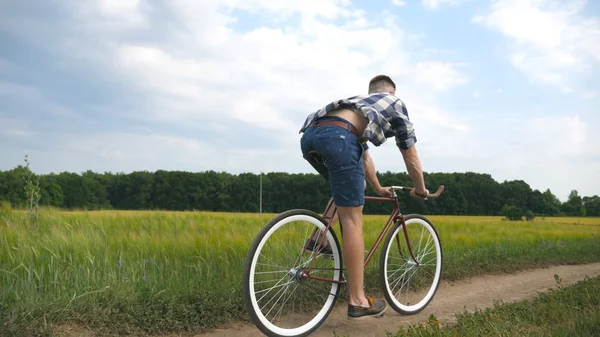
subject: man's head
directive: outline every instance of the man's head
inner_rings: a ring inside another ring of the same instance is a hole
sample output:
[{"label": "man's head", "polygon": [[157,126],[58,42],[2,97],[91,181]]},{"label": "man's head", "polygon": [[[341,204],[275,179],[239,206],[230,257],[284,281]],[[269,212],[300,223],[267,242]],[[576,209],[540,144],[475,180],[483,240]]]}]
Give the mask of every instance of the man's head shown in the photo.
[{"label": "man's head", "polygon": [[383,75],[378,75],[371,79],[369,83],[369,94],[375,93],[386,92],[394,95],[396,88],[395,84],[389,76]]}]

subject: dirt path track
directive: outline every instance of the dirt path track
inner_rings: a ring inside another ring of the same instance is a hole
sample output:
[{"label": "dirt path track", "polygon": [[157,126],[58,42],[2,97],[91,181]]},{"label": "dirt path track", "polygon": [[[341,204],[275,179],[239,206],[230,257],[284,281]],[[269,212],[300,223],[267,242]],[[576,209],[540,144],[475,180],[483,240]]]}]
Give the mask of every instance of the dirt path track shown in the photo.
[{"label": "dirt path track", "polygon": [[[425,321],[433,312],[442,324],[455,321],[455,314],[460,313],[465,310],[472,311],[493,306],[494,300],[500,300],[508,302],[530,298],[539,292],[543,292],[556,287],[555,274],[561,278],[563,286],[568,286],[582,280],[587,276],[592,277],[600,275],[600,263],[583,265],[561,266],[532,270],[506,275],[485,275],[455,282],[442,282],[431,304],[419,314],[412,316],[401,316],[389,308],[384,317],[354,321],[350,321],[346,318],[345,305],[339,303],[328,318],[312,336],[333,336],[334,331],[340,336],[349,335],[353,337],[385,336],[385,331],[396,332],[401,326],[405,326]],[[258,329],[252,325],[242,324],[235,324],[228,328],[198,335],[195,337],[221,337],[232,336],[236,337],[255,336],[263,336]]]}]

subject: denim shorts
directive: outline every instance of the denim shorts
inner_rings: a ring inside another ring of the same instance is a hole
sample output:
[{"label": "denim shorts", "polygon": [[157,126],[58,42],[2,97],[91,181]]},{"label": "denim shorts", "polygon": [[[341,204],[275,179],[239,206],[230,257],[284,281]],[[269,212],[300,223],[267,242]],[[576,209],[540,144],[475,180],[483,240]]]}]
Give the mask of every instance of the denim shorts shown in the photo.
[{"label": "denim shorts", "polygon": [[[306,129],[301,139],[301,148],[303,156],[314,168],[322,176],[329,182],[333,199],[336,205],[344,207],[364,205],[364,186],[365,176],[363,164],[363,155],[364,149],[357,136],[346,129],[336,126],[319,126]],[[318,120],[334,119],[348,122],[338,117],[324,117]],[[310,151],[317,151],[322,157],[310,155]]]}]

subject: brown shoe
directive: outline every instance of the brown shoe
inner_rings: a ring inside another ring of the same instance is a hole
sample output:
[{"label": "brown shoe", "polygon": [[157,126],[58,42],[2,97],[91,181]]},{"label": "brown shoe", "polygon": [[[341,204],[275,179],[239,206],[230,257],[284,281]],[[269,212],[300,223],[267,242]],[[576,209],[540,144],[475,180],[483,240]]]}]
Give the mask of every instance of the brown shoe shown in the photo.
[{"label": "brown shoe", "polygon": [[352,305],[348,304],[348,310],[347,312],[348,318],[377,317],[383,316],[384,312],[387,307],[387,303],[383,300],[379,300],[375,301],[373,297],[366,296],[369,303],[369,307],[367,308],[365,307]]}]

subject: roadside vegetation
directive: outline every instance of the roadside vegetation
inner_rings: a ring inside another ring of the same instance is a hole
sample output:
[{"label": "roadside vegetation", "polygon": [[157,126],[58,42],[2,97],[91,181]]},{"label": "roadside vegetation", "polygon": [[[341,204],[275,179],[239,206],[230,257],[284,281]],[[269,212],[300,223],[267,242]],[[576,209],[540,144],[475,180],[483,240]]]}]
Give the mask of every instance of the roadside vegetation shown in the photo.
[{"label": "roadside vegetation", "polygon": [[[497,302],[494,307],[471,313],[467,312],[457,315],[457,323],[443,327],[433,314],[426,322],[393,333],[389,332],[386,337],[443,337],[466,336],[592,336],[598,336],[600,329],[600,277],[586,279],[574,285],[567,287],[559,287],[548,292],[539,294],[534,299],[511,303]],[[556,275],[557,282],[560,282],[560,276]]]}]

